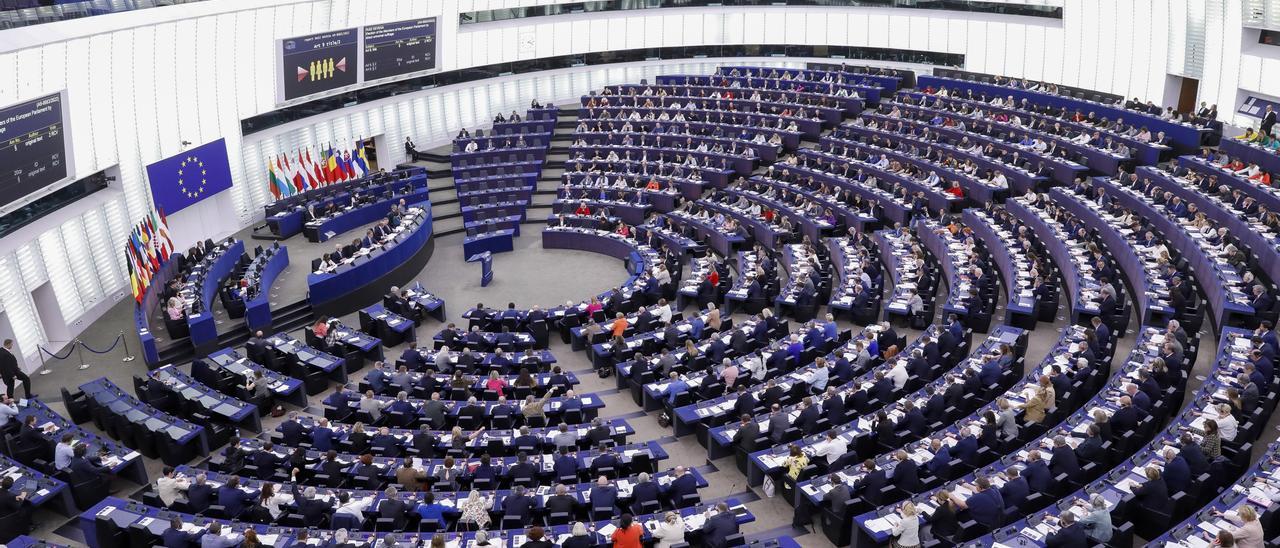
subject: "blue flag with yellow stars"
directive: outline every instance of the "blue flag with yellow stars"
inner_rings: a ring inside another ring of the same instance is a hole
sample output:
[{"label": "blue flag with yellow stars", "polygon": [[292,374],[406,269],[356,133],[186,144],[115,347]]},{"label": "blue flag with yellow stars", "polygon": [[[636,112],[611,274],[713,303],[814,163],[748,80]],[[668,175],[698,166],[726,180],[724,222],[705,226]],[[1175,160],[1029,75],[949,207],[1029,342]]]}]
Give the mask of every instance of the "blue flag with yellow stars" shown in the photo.
[{"label": "blue flag with yellow stars", "polygon": [[156,208],[172,214],[231,187],[232,182],[227,151],[224,138],[185,151],[147,166],[147,173]]}]

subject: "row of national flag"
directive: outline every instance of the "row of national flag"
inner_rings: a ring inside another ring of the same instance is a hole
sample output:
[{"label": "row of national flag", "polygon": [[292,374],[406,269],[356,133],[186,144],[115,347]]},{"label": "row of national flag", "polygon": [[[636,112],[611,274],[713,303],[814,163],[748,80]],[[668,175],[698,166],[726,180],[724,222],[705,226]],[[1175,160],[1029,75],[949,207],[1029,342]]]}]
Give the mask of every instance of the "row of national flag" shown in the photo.
[{"label": "row of national flag", "polygon": [[141,303],[146,291],[155,275],[163,264],[167,261],[175,249],[164,212],[160,211],[152,211],[134,226],[125,245],[125,252],[131,288],[136,302]]},{"label": "row of national flag", "polygon": [[269,192],[278,200],[301,192],[368,175],[370,170],[365,148],[365,140],[359,139],[351,149],[335,149],[332,144],[320,147],[314,155],[309,147],[289,153],[283,153],[267,160]]}]

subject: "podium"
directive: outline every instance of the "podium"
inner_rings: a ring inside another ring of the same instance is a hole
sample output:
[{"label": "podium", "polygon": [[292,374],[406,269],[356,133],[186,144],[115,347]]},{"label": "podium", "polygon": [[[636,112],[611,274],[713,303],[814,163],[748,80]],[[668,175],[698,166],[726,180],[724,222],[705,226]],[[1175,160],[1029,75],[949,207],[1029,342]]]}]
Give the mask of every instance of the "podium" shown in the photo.
[{"label": "podium", "polygon": [[485,250],[485,252],[474,254],[467,258],[465,262],[479,262],[482,268],[481,277],[481,286],[486,288],[493,279],[492,262],[492,253]]}]

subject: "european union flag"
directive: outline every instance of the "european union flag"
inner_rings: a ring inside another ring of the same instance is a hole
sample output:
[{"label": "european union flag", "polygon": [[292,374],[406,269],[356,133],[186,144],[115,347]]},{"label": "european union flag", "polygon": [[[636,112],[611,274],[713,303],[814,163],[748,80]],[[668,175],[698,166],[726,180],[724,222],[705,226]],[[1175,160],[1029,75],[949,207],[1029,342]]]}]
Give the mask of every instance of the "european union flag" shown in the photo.
[{"label": "european union flag", "polygon": [[155,206],[160,210],[172,214],[231,187],[232,182],[227,151],[224,138],[214,141],[146,166]]}]

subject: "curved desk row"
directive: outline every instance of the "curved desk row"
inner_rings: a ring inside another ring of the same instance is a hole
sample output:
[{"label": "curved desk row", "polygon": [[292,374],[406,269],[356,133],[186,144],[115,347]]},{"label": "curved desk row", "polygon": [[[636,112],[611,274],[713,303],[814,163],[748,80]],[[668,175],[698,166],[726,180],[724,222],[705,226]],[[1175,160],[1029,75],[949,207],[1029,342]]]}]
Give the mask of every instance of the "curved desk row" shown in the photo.
[{"label": "curved desk row", "polygon": [[271,255],[266,259],[257,278],[258,291],[256,296],[246,302],[245,318],[246,324],[251,331],[258,330],[270,331],[272,320],[270,304],[271,288],[277,278],[289,265],[288,249],[282,246],[273,250],[267,250]]},{"label": "curved desk row", "polygon": [[1103,217],[1105,213],[1093,202],[1086,202],[1078,196],[1059,187],[1051,190],[1051,195],[1054,202],[1077,218],[1080,222],[1094,230],[1128,281],[1138,310],[1141,325],[1163,325],[1175,312],[1168,304],[1169,290],[1159,278],[1155,262],[1140,255],[1135,246],[1118,227]]},{"label": "curved desk row", "polygon": [[1038,300],[1033,290],[1034,280],[1030,278],[1031,265],[1025,253],[1017,247],[1017,240],[1012,232],[998,225],[988,214],[979,209],[966,209],[962,214],[964,226],[969,227],[989,252],[991,258],[999,272],[1006,289],[1006,322],[1012,325],[1034,328],[1038,315]]},{"label": "curved desk row", "polygon": [[308,191],[281,199],[266,206],[266,223],[273,233],[283,238],[288,238],[303,231],[307,204],[326,206],[331,203],[349,203],[352,195],[363,196],[382,193],[389,188],[394,189],[403,189],[407,185],[426,187],[425,169],[418,167],[410,167],[388,174],[377,174],[370,177],[337,183]]},{"label": "curved desk row", "polygon": [[408,222],[416,223],[413,227],[400,233],[385,247],[349,264],[340,266],[334,273],[312,273],[308,275],[309,299],[316,313],[331,316],[341,315],[361,308],[361,304],[378,301],[390,285],[403,286],[421,271],[429,259],[434,248],[430,202],[421,202],[410,206],[421,208],[420,218]]},{"label": "curved desk row", "polygon": [[1067,290],[1067,295],[1072,301],[1070,317],[1073,323],[1080,323],[1100,313],[1100,287],[1095,279],[1091,279],[1092,271],[1084,272],[1092,266],[1087,264],[1083,256],[1083,244],[1069,242],[1063,228],[1054,221],[1046,218],[1046,213],[1020,199],[1010,199],[1006,201],[1006,206],[1014,217],[1025,223],[1036,235],[1060,273]]},{"label": "curved desk row", "polygon": [[[236,240],[228,246],[225,242],[220,245],[220,255],[211,262],[202,263],[205,270],[198,298],[202,306],[198,314],[189,314],[187,319],[190,335],[190,342],[198,350],[216,343],[218,335],[212,309],[214,297],[218,294],[224,280],[229,277],[243,256],[245,247],[242,240]],[[188,276],[196,275],[194,270]]]},{"label": "curved desk row", "polygon": [[952,90],[972,90],[976,93],[983,93],[1002,98],[1011,96],[1016,100],[1026,99],[1034,104],[1095,113],[1099,116],[1111,119],[1124,118],[1137,121],[1152,131],[1163,131],[1172,140],[1174,149],[1180,152],[1195,151],[1201,144],[1203,135],[1207,135],[1210,130],[1163,119],[1141,112],[1095,102],[1038,92],[995,85],[920,74],[917,79],[917,87],[923,89],[927,87],[940,88],[945,87]]},{"label": "curved desk row", "polygon": [[150,367],[160,365],[159,350],[150,325],[150,320],[158,308],[163,308],[160,293],[177,274],[180,266],[184,259],[182,253],[174,253],[167,262],[163,263],[153,276],[152,282],[145,290],[142,300],[134,307],[134,320],[144,362]]},{"label": "curved desk row", "polygon": [[410,178],[414,190],[409,193],[396,192],[382,200],[359,206],[341,213],[333,217],[314,223],[306,223],[302,228],[302,232],[310,242],[323,242],[349,231],[378,221],[387,216],[393,206],[403,198],[408,205],[427,200],[429,195],[426,176]]},{"label": "curved desk row", "polygon": [[1233,287],[1243,285],[1243,279],[1234,267],[1215,255],[1210,255],[1203,238],[1198,235],[1193,236],[1182,224],[1167,215],[1165,211],[1126,187],[1122,187],[1109,180],[1095,178],[1095,184],[1100,188],[1104,188],[1116,203],[1133,211],[1150,222],[1150,226],[1168,242],[1171,248],[1179,250],[1199,284],[1209,307],[1209,318],[1218,329],[1255,314],[1249,295]]}]

